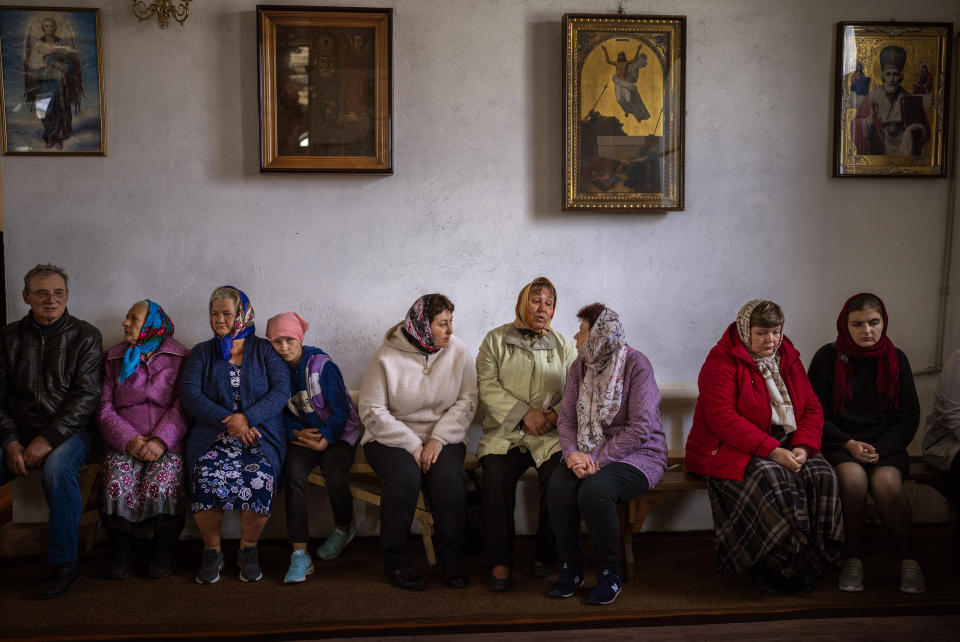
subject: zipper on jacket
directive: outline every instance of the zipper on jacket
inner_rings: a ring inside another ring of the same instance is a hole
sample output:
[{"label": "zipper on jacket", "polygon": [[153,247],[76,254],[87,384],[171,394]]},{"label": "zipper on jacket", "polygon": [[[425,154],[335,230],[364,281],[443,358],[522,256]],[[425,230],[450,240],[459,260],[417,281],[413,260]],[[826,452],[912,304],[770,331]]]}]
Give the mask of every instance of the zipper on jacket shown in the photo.
[{"label": "zipper on jacket", "polygon": [[424,366],[422,370],[423,374],[428,375],[431,373],[431,368],[429,365],[429,357],[428,355],[424,355],[423,354],[425,363]]},{"label": "zipper on jacket", "polygon": [[711,456],[715,456],[717,453],[723,442],[722,443],[722,439],[711,453]]}]

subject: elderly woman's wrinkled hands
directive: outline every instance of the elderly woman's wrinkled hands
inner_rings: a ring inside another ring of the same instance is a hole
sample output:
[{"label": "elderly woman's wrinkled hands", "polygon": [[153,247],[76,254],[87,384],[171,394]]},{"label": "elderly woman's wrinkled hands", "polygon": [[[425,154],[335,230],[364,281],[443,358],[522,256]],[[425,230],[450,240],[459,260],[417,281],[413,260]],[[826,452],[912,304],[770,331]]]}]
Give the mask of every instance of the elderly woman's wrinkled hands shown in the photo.
[{"label": "elderly woman's wrinkled hands", "polygon": [[421,449],[419,460],[419,464],[423,473],[428,472],[434,462],[435,463],[444,445],[438,440],[432,437]]},{"label": "elderly woman's wrinkled hands", "polygon": [[876,450],[871,444],[851,439],[846,443],[844,447],[855,460],[862,463],[876,463],[879,459],[879,455]]},{"label": "elderly woman's wrinkled hands", "polygon": [[532,408],[527,411],[522,419],[522,431],[527,434],[536,436],[545,434],[553,427],[545,411],[540,409]]},{"label": "elderly woman's wrinkled hands", "polygon": [[802,463],[798,461],[796,456],[793,452],[781,447],[777,447],[770,453],[769,458],[792,472],[796,473],[800,471],[802,467]]},{"label": "elderly woman's wrinkled hands", "polygon": [[582,452],[573,452],[568,455],[566,459],[566,464],[573,474],[579,478],[582,479],[595,473],[599,470],[598,464],[591,459],[590,456]]},{"label": "elderly woman's wrinkled hands", "polygon": [[797,446],[790,449],[796,459],[800,464],[801,466],[805,464],[809,456],[809,453],[806,447],[801,446]]},{"label": "elderly woman's wrinkled hands", "polygon": [[320,452],[325,450],[329,445],[329,441],[320,433],[319,429],[313,428],[299,430],[294,428],[292,431],[295,438],[291,443],[312,450]]},{"label": "elderly woman's wrinkled hands", "polygon": [[125,447],[126,453],[139,460],[144,460],[143,452],[143,448],[147,440],[147,438],[142,435],[137,435],[128,441]]},{"label": "elderly woman's wrinkled hands", "polygon": [[147,462],[154,462],[164,455],[167,450],[166,444],[159,438],[154,437],[146,440],[142,446],[140,459]]}]

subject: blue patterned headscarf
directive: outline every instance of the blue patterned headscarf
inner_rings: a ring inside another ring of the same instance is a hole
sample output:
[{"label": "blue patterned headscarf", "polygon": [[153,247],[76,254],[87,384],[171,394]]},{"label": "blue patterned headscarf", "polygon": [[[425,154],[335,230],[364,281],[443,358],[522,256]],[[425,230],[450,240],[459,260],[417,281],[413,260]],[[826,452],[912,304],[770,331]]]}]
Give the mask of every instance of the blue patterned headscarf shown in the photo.
[{"label": "blue patterned headscarf", "polygon": [[166,337],[172,337],[174,333],[174,325],[172,321],[158,304],[150,300],[146,300],[148,308],[146,316],[136,341],[126,351],[118,380],[119,384],[135,372],[140,364],[141,354],[148,354],[155,351]]},{"label": "blue patterned headscarf", "polygon": [[229,361],[234,340],[239,339],[243,339],[255,333],[254,316],[254,310],[246,294],[237,288],[227,285],[226,287],[236,292],[240,300],[233,329],[231,333],[219,339],[221,355],[225,361]]}]

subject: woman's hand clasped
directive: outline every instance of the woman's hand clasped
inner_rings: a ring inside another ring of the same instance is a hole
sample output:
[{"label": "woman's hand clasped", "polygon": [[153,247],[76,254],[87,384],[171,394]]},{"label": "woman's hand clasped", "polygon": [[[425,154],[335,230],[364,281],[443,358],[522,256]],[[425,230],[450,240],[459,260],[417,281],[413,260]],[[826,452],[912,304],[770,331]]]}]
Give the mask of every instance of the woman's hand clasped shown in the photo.
[{"label": "woman's hand clasped", "polygon": [[428,472],[434,462],[435,463],[444,445],[438,440],[432,437],[428,442],[419,449],[418,463],[423,473]]},{"label": "woman's hand clasped", "polygon": [[532,408],[527,411],[522,419],[522,431],[527,434],[535,436],[542,435],[552,429],[556,424],[556,414],[551,410],[544,410]]},{"label": "woman's hand clasped", "polygon": [[879,459],[879,455],[876,450],[871,444],[851,439],[846,443],[844,447],[855,460],[861,463],[866,463],[875,464]]},{"label": "woman's hand clasped", "polygon": [[792,472],[796,473],[800,471],[806,459],[806,454],[804,451],[804,459],[801,461],[794,452],[781,447],[777,447],[769,454],[769,458]]},{"label": "woman's hand clasped", "polygon": [[226,425],[229,435],[239,438],[244,445],[253,446],[257,444],[262,435],[255,427],[250,426],[247,419],[243,413],[235,413],[225,418],[222,423]]},{"label": "woman's hand clasped", "polygon": [[567,466],[578,478],[582,479],[599,471],[599,466],[588,454],[581,452],[574,452],[567,456],[566,461]]}]

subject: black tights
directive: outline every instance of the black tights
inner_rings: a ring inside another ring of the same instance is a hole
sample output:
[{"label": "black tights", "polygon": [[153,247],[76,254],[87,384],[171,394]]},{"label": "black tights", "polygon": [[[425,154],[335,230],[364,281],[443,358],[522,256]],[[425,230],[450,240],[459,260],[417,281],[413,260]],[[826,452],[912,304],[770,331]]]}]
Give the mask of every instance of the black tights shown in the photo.
[{"label": "black tights", "polygon": [[912,510],[903,490],[902,474],[899,469],[891,466],[871,466],[869,472],[860,463],[846,462],[835,467],[840,486],[845,524],[847,557],[860,558],[867,492],[872,496],[880,516],[892,537],[901,559],[914,559],[912,535]]}]

